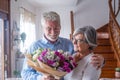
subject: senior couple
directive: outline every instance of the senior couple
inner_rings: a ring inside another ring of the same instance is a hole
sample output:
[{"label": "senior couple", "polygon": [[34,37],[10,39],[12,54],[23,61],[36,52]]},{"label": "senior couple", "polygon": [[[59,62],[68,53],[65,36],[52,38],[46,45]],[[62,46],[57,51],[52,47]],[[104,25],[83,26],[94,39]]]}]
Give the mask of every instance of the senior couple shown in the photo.
[{"label": "senior couple", "polygon": [[[59,37],[60,32],[61,28],[60,16],[55,12],[51,11],[43,14],[41,19],[41,23],[43,30],[44,33],[43,38],[33,43],[28,50],[29,53],[32,53],[39,48],[50,48],[52,50],[57,50],[62,49],[63,51],[67,51],[72,54],[76,63],[78,63],[78,66],[73,70],[69,73],[62,77],[60,80],[98,80],[100,76],[101,72],[101,67],[102,67],[104,63],[104,59],[101,55],[93,53],[93,49],[97,46],[97,41],[96,30],[91,26],[87,26],[81,27],[77,29],[74,31],[72,41],[69,40],[65,38]],[[53,76],[49,75],[50,76],[45,76],[35,70],[26,64],[26,58],[24,61],[23,68],[21,74],[23,80],[56,80]]]}]

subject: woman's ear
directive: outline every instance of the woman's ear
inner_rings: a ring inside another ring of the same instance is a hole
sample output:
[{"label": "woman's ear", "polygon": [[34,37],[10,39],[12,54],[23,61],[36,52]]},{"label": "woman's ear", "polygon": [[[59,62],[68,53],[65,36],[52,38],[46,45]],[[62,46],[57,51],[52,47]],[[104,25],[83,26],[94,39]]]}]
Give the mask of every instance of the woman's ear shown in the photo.
[{"label": "woman's ear", "polygon": [[93,50],[93,47],[89,46],[88,50],[89,48],[89,50]]}]

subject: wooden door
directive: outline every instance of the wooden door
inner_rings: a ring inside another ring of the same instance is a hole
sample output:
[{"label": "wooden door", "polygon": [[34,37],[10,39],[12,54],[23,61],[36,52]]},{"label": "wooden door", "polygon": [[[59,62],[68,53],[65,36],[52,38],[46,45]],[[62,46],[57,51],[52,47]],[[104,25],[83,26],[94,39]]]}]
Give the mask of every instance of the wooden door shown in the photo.
[{"label": "wooden door", "polygon": [[[4,74],[6,75],[3,77],[11,77],[11,54],[10,47],[11,47],[10,43],[11,45],[10,41],[11,37],[9,36],[11,35],[10,32],[10,0],[0,0],[0,18],[3,22],[3,28],[4,36],[4,40],[2,41],[5,41],[1,43],[3,44],[5,51],[4,49],[2,57],[5,56],[4,62],[3,62],[5,66],[4,67],[4,71],[2,72],[6,72]],[[0,79],[0,80],[4,80],[5,79]],[[1,75],[1,71],[0,69],[0,73]],[[1,28],[1,23],[0,26]]]},{"label": "wooden door", "polygon": [[[1,66],[0,64],[1,68],[0,72],[1,70],[0,74],[2,74],[2,78],[10,77],[11,75],[11,67],[10,60],[11,60],[10,56],[11,58],[10,54],[11,56],[10,51],[10,47],[9,49],[10,45],[9,46],[10,42],[10,36],[9,38],[10,32],[9,33],[10,30],[8,16],[9,15],[5,13],[0,11],[0,23],[1,21],[0,28],[0,34],[1,32],[0,36],[1,34],[0,39],[1,43],[0,41],[1,44],[0,45],[2,47],[1,51],[2,51],[0,55],[1,64],[0,62]],[[4,80],[5,79],[0,79],[0,80]]]},{"label": "wooden door", "polygon": [[11,0],[0,0],[0,11],[5,13],[9,13],[9,1]]},{"label": "wooden door", "polygon": [[1,60],[0,67],[0,72],[1,70],[0,75],[0,80],[4,80],[5,76],[4,75],[4,28],[3,30],[4,26],[4,21],[1,17],[0,19],[0,62]]}]

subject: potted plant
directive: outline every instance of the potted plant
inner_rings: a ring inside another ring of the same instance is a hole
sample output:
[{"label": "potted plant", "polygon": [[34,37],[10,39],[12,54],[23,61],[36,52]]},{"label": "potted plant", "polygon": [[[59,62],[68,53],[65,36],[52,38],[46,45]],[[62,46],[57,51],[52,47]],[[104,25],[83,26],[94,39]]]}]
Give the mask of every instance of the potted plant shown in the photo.
[{"label": "potted plant", "polygon": [[24,47],[24,43],[26,39],[26,33],[24,31],[23,34],[22,32],[20,36],[21,38],[22,43],[23,41],[23,45]]},{"label": "potted plant", "polygon": [[14,70],[13,73],[15,76],[15,77],[19,78],[20,76],[20,71],[16,70]]},{"label": "potted plant", "polygon": [[116,78],[120,78],[120,67],[116,67],[118,68],[115,68],[115,76]]}]

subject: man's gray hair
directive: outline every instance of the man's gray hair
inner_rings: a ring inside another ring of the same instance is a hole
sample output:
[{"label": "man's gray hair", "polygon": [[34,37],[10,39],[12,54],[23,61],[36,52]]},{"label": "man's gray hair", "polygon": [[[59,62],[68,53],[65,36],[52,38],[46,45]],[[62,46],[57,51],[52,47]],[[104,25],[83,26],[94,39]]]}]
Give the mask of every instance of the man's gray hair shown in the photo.
[{"label": "man's gray hair", "polygon": [[97,45],[97,34],[95,28],[91,26],[84,26],[86,27],[76,29],[73,34],[73,37],[78,34],[83,34],[85,37],[86,42],[90,45],[90,49],[92,49],[96,47]]},{"label": "man's gray hair", "polygon": [[60,17],[58,13],[51,11],[50,12],[46,12],[42,14],[41,19],[41,25],[44,26],[45,22],[48,21],[57,21],[60,26]]}]

